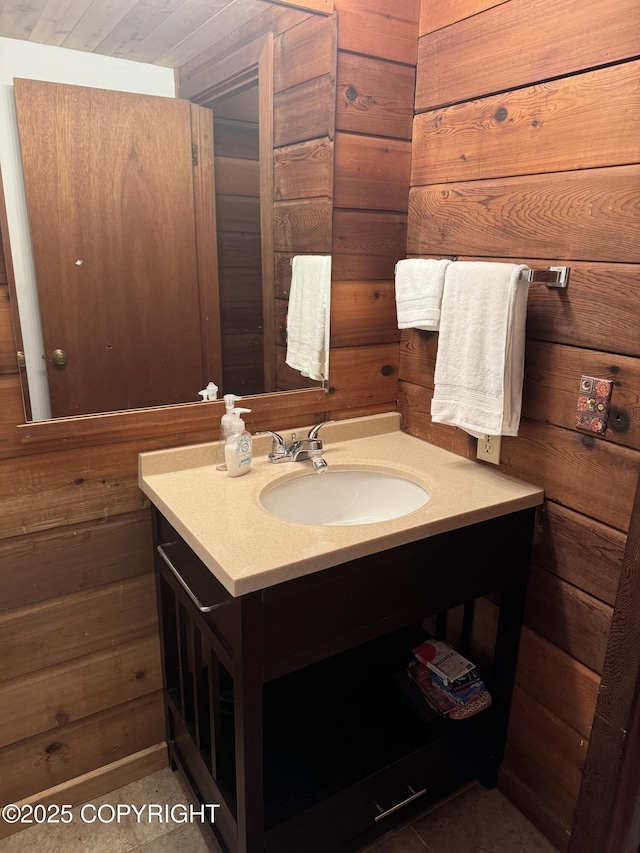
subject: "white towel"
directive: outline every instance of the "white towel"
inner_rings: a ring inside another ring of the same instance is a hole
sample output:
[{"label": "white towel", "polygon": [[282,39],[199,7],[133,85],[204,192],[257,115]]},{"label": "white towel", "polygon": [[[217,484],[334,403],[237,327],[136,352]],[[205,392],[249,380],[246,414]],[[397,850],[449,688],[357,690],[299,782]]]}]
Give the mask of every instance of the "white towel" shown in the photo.
[{"label": "white towel", "polygon": [[292,263],[292,276],[287,319],[287,346],[286,363],[304,376],[317,381],[327,380],[328,376],[331,271],[331,256],[311,255],[293,256]]},{"label": "white towel", "polygon": [[455,262],[448,267],[445,278],[431,412],[433,421],[458,426],[477,437],[485,435],[517,435],[520,418],[524,369],[525,331],[528,283],[519,280],[519,274],[527,266],[501,263]]},{"label": "white towel", "polygon": [[451,262],[448,258],[440,260],[416,258],[401,260],[396,264],[395,277],[395,286],[398,328],[415,328],[427,330],[435,330],[439,329],[441,302],[446,269]]}]

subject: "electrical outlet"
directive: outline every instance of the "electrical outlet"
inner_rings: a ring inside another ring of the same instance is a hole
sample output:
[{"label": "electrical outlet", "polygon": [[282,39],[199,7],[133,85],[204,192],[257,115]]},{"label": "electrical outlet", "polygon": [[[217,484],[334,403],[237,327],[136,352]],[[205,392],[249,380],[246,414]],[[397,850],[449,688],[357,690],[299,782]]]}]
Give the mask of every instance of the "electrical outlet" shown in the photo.
[{"label": "electrical outlet", "polygon": [[481,460],[495,464],[500,464],[501,436],[485,435],[477,439],[477,458]]}]

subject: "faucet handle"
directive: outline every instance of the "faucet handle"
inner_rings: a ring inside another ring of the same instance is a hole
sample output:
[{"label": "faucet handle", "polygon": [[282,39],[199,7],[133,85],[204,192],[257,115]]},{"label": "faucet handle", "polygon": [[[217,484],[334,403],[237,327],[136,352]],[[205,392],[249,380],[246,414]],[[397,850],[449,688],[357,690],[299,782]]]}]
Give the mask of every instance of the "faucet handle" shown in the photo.
[{"label": "faucet handle", "polygon": [[311,428],[308,434],[308,439],[317,439],[320,429],[325,425],[333,422],[333,419],[328,419],[318,424]]},{"label": "faucet handle", "polygon": [[271,453],[268,455],[273,456],[280,456],[286,453],[286,445],[284,440],[281,435],[277,433],[270,430],[266,430],[265,432],[271,435],[273,439]]}]

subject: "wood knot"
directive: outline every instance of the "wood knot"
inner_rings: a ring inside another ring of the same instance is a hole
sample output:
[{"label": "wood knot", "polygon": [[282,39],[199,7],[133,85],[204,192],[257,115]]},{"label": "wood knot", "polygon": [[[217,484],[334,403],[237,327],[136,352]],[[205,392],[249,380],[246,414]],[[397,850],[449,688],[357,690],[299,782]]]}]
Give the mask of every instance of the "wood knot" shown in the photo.
[{"label": "wood knot", "polygon": [[586,435],[582,437],[582,443],[585,447],[590,449],[595,446],[596,440],[593,436],[588,436]]},{"label": "wood knot", "polygon": [[142,669],[135,672],[135,679],[140,681],[143,680],[146,676],[146,670]]},{"label": "wood knot", "polygon": [[69,721],[69,717],[67,713],[63,710],[59,710],[55,715],[55,719],[57,724],[61,726],[65,724]]},{"label": "wood knot", "polygon": [[503,122],[508,116],[508,110],[504,107],[499,107],[494,114],[494,119],[498,122]]},{"label": "wood knot", "polygon": [[620,433],[625,433],[629,431],[631,422],[629,414],[625,411],[612,406],[609,415],[608,426],[613,432]]},{"label": "wood knot", "polygon": [[84,483],[86,478],[80,477],[73,481],[75,485],[80,485]]},{"label": "wood knot", "polygon": [[355,100],[358,96],[358,92],[356,88],[350,85],[346,88],[345,93],[345,97],[350,101]]},{"label": "wood knot", "polygon": [[44,751],[47,757],[48,758],[52,757],[65,749],[65,744],[60,742],[53,742],[46,747]]},{"label": "wood knot", "polygon": [[395,371],[394,367],[390,365],[384,365],[381,370],[381,372],[383,376],[387,376],[392,375]]}]

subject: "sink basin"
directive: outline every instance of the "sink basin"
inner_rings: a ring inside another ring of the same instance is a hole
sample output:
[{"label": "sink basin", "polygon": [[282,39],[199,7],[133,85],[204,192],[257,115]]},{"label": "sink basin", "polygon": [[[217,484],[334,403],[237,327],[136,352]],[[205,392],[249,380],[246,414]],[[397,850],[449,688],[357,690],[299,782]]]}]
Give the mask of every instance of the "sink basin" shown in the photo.
[{"label": "sink basin", "polygon": [[375,471],[353,470],[330,470],[320,473],[314,473],[287,480],[263,491],[260,497],[261,504],[269,512],[283,519],[311,525],[338,526],[369,524],[393,519],[409,514],[426,504],[430,497],[429,492],[418,484],[399,475]]}]

